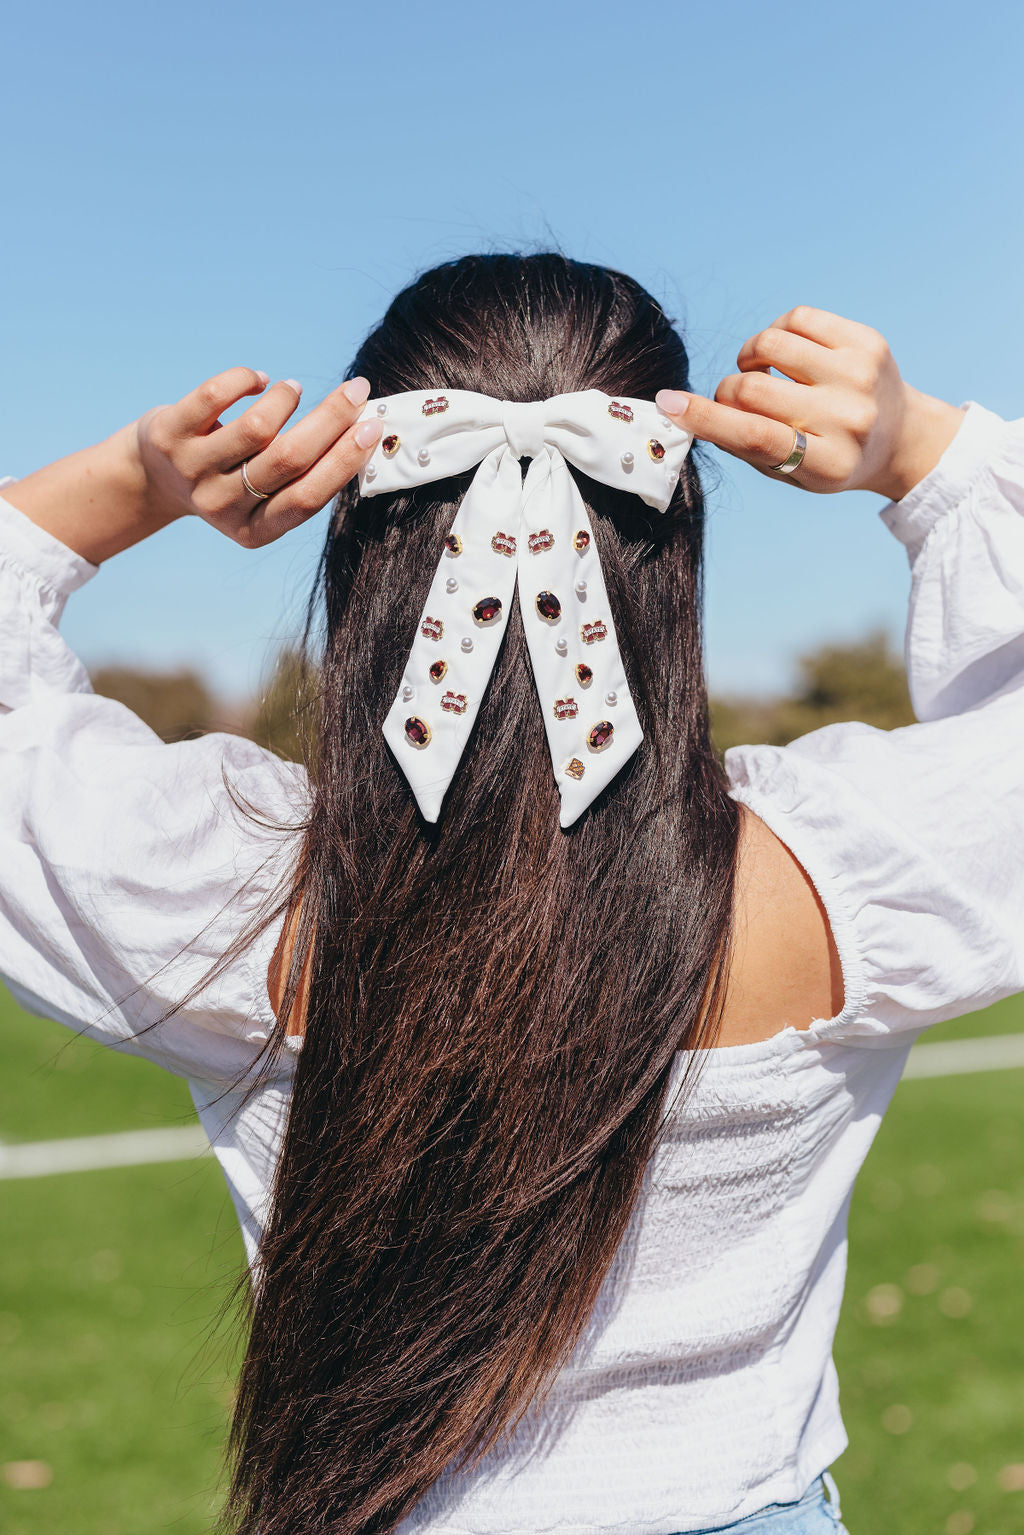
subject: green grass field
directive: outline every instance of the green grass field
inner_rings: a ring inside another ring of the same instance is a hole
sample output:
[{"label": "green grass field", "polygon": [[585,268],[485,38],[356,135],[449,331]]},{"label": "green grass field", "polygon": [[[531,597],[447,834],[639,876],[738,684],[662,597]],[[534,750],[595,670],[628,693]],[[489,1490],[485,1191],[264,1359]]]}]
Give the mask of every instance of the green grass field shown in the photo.
[{"label": "green grass field", "polygon": [[[236,1224],[217,1165],[209,1159],[0,1182],[4,1237],[0,1255],[0,1531],[7,1535],[199,1535],[210,1528],[238,1346],[229,1324],[213,1328],[243,1259]],[[850,1275],[836,1355],[851,1446],[835,1468],[851,1535],[1020,1535],[1024,1530],[1024,1333],[1021,1328],[1021,1272],[1024,1255],[1024,1070],[903,1083],[860,1180],[852,1214]],[[193,1117],[186,1086],[154,1068],[72,1039],[60,1027],[25,1016],[0,992],[0,1140],[31,1140],[187,1123]],[[934,1031],[935,1039],[1024,1031],[1023,997]]]}]

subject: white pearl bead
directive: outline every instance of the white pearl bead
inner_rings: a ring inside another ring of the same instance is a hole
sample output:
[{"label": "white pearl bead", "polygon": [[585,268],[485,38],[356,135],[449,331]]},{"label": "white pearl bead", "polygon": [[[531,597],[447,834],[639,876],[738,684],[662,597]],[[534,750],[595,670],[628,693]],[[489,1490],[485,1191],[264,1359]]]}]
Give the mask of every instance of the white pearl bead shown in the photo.
[{"label": "white pearl bead", "polygon": [[425,466],[429,464],[430,460],[430,454],[428,450],[422,447],[417,454],[417,458],[420,465]]},{"label": "white pearl bead", "polygon": [[670,428],[672,424],[669,419],[661,415],[659,418],[661,426],[665,428]]},{"label": "white pearl bead", "polygon": [[407,684],[402,687],[402,695],[403,701],[408,702],[414,698],[415,694],[415,690],[411,685]]},{"label": "white pearl bead", "polygon": [[629,470],[633,467],[634,461],[634,454],[630,451],[626,451],[621,456],[621,463],[624,470]]},{"label": "white pearl bead", "polygon": [[369,462],[364,471],[364,477],[367,481],[371,481],[376,478],[377,470],[375,465]]},{"label": "white pearl bead", "polygon": [[617,695],[615,691],[609,691],[605,696],[605,701],[609,706],[613,706],[617,704]]},{"label": "white pearl bead", "polygon": [[377,415],[382,417],[386,415],[388,407],[386,403],[381,402],[376,405],[376,411]]},{"label": "white pearl bead", "polygon": [[568,646],[566,638],[563,636],[558,639],[555,644],[555,650],[559,655],[564,657],[567,653]]},{"label": "white pearl bead", "polygon": [[578,597],[582,599],[587,595],[587,585],[586,581],[581,579],[575,583],[575,591]]},{"label": "white pearl bead", "polygon": [[451,577],[446,580],[446,593],[453,594],[458,591],[458,582],[455,578]]},{"label": "white pearl bead", "polygon": [[473,650],[473,639],[467,636],[462,639],[461,646],[462,651],[468,653]]}]

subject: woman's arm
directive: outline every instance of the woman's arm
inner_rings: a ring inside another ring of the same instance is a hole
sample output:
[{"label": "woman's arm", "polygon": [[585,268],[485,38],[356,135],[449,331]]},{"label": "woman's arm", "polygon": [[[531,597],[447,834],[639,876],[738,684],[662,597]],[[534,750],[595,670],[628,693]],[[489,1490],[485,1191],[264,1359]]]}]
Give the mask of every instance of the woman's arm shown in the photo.
[{"label": "woman's arm", "polygon": [[[381,435],[379,422],[356,423],[370,389],[366,379],[347,380],[288,432],[282,430],[298,406],[302,390],[290,381],[267,387],[267,375],[236,367],[206,381],[174,405],[158,407],[100,443],[55,462],[4,489],[5,500],[94,566],[184,515],[197,515],[247,548],[262,547],[318,512],[361,468]],[[235,420],[222,425],[219,416],[249,394],[261,397]],[[251,484],[268,495],[261,498],[248,493],[241,475],[244,463]]]},{"label": "woman's arm", "polygon": [[[869,326],[801,304],[746,341],[737,356],[738,372],[720,381],[713,400],[676,390],[661,390],[656,400],[662,410],[688,431],[748,463],[762,473],[819,494],[862,488],[898,501],[934,468],[964,419],[962,410],[904,383],[885,338]],[[792,452],[796,427],[808,438],[804,459],[794,472],[782,476],[775,468]]]}]

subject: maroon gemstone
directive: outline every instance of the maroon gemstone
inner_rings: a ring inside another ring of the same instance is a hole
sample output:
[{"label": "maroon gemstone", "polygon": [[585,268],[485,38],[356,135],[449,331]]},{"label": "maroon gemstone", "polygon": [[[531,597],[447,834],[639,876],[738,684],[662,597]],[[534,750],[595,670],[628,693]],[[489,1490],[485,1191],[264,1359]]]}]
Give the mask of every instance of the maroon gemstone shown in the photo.
[{"label": "maroon gemstone", "polygon": [[602,750],[611,742],[614,732],[613,724],[608,721],[601,721],[588,732],[587,743],[591,750],[598,751]]},{"label": "maroon gemstone", "polygon": [[576,550],[581,553],[585,551],[589,546],[590,542],[590,534],[585,530],[578,530],[574,536],[573,544]]},{"label": "maroon gemstone", "polygon": [[429,727],[424,720],[417,716],[411,716],[404,722],[404,731],[407,738],[412,745],[418,748],[423,748],[428,744],[431,738],[431,733]]},{"label": "maroon gemstone", "polygon": [[538,614],[547,621],[552,622],[557,621],[561,615],[561,604],[556,595],[548,591],[538,593],[535,601]]},{"label": "maroon gemstone", "polygon": [[495,596],[489,596],[477,602],[473,608],[472,613],[475,622],[479,625],[487,625],[493,623],[500,615],[502,611],[502,605],[500,599]]},{"label": "maroon gemstone", "polygon": [[649,455],[654,462],[659,462],[664,459],[666,451],[662,443],[655,439],[649,439],[647,446]]},{"label": "maroon gemstone", "polygon": [[391,434],[383,438],[381,446],[386,457],[393,457],[399,448],[401,439],[397,434]]},{"label": "maroon gemstone", "polygon": [[587,687],[591,684],[593,677],[593,672],[591,668],[584,663],[578,663],[575,667],[575,672],[577,679],[581,686]]},{"label": "maroon gemstone", "polygon": [[456,557],[461,554],[463,546],[461,539],[457,534],[449,534],[445,540],[446,553],[451,557]]},{"label": "maroon gemstone", "polygon": [[438,683],[445,677],[448,667],[448,663],[444,660],[437,660],[429,667],[429,674],[430,678],[433,682]]}]

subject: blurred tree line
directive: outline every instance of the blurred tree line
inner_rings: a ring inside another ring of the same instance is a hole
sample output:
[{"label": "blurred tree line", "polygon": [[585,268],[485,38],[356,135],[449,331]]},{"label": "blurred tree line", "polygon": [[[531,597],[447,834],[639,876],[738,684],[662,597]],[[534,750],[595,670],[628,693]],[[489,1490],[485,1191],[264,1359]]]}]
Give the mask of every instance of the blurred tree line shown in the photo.
[{"label": "blurred tree line", "polygon": [[114,665],[93,669],[91,678],[95,692],[125,704],[166,742],[184,741],[216,730],[245,736],[291,760],[304,760],[303,741],[315,741],[316,678],[304,664],[298,648],[286,647],[280,651],[266,680],[254,698],[231,705],[217,698],[196,669],[184,668],[164,672]]},{"label": "blurred tree line", "polygon": [[[902,657],[894,651],[886,633],[879,629],[854,642],[829,644],[802,655],[797,661],[795,686],[789,693],[772,698],[717,695],[711,698],[712,734],[718,752],[742,743],[783,744],[822,725],[856,719],[886,730],[914,722]],[[283,648],[256,697],[232,708],[218,701],[197,671],[186,669],[160,673],[123,666],[97,668],[92,678],[96,692],[125,703],[166,741],[181,741],[216,729],[241,734],[291,760],[303,760],[303,741],[315,743],[317,694],[315,673],[305,667],[297,648]]]},{"label": "blurred tree line", "polygon": [[879,629],[854,642],[828,644],[797,658],[795,686],[789,694],[773,698],[711,697],[712,736],[720,753],[737,744],[785,744],[803,734],[832,723],[855,720],[887,730],[915,722],[902,655],[895,651],[885,631]]}]

